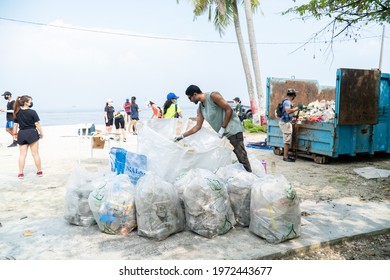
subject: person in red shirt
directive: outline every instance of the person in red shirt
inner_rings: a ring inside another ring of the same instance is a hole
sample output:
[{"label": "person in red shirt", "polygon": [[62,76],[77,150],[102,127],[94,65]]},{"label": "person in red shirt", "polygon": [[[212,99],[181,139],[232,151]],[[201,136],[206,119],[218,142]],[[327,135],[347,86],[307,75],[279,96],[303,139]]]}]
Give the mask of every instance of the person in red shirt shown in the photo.
[{"label": "person in red shirt", "polygon": [[125,118],[126,124],[129,123],[130,119],[131,109],[130,111],[131,103],[128,98],[127,100],[126,98],[126,101],[123,106],[124,109],[126,114],[126,120]]},{"label": "person in red shirt", "polygon": [[162,111],[160,107],[155,104],[155,103],[151,101],[147,101],[146,104],[147,106],[152,108],[152,114],[151,118],[162,118]]}]

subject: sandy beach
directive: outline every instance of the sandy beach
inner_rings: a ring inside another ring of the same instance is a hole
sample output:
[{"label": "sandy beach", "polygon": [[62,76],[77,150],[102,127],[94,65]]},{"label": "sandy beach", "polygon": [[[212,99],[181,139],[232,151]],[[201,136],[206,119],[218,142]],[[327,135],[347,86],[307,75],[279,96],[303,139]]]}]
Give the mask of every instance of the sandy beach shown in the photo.
[{"label": "sandy beach", "polygon": [[[273,248],[269,244],[245,230],[234,230],[222,236],[209,240],[190,232],[180,233],[180,241],[173,235],[163,243],[141,237],[134,231],[127,237],[111,235],[100,232],[96,225],[87,229],[69,224],[64,220],[65,187],[71,173],[79,163],[91,172],[109,168],[109,148],[107,143],[105,149],[94,149],[91,158],[91,143],[89,139],[82,139],[77,136],[77,125],[43,127],[45,136],[40,142],[40,153],[42,160],[43,177],[37,177],[35,166],[29,152],[25,169],[25,178],[21,180],[17,178],[19,148],[7,148],[11,138],[4,131],[0,133],[0,155],[1,159],[0,188],[0,239],[3,234],[8,234],[3,230],[11,228],[15,231],[17,243],[0,245],[0,258],[5,259],[39,260],[106,259],[211,259],[234,258],[234,252],[215,251],[210,255],[203,255],[202,251],[191,246],[194,242],[205,249],[222,244],[243,233],[248,244],[239,250],[243,252],[253,250],[253,241],[267,248]],[[339,199],[346,199],[346,204],[366,204],[366,208],[389,204],[388,189],[388,180],[367,180],[353,172],[354,168],[369,166],[388,169],[390,160],[388,155],[341,160],[327,165],[319,165],[308,159],[299,159],[293,164],[284,162],[270,150],[247,148],[249,155],[259,160],[266,160],[268,168],[274,162],[276,173],[283,174],[293,185],[302,201],[314,209],[322,203],[328,204]],[[110,147],[120,146],[131,152],[137,152],[137,137],[127,132],[127,143],[110,140]],[[245,134],[247,142],[264,141],[265,134]],[[32,237],[33,242],[26,251],[22,245]],[[290,241],[289,245],[305,242],[304,238]],[[125,240],[126,247],[117,247],[120,240]],[[189,242],[188,247],[182,245],[183,240]],[[55,239],[43,237],[55,234]],[[279,249],[288,246],[284,242]],[[104,130],[98,124],[97,129]]]}]

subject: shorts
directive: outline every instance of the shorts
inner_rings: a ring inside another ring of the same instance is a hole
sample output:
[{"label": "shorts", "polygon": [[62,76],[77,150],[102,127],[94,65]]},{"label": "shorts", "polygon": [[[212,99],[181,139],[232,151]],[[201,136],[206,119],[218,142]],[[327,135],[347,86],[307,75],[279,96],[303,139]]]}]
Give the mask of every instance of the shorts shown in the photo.
[{"label": "shorts", "polygon": [[124,118],[122,117],[120,118],[116,118],[115,121],[115,127],[116,129],[123,128],[124,128],[125,124]]},{"label": "shorts", "polygon": [[107,119],[109,120],[105,123],[106,127],[112,126],[114,121],[114,119]]},{"label": "shorts", "polygon": [[134,118],[133,117],[130,119],[138,121],[140,119],[138,117]]},{"label": "shorts", "polygon": [[20,145],[26,145],[26,144],[30,145],[39,140],[39,134],[37,130],[33,128],[31,129],[29,129],[19,130],[17,138],[17,143]]},{"label": "shorts", "polygon": [[4,128],[13,128],[14,126],[14,121],[7,121],[6,123],[6,127]]},{"label": "shorts", "polygon": [[284,143],[287,144],[291,145],[292,141],[292,123],[290,122],[281,122],[280,120],[279,125],[279,126],[282,132]]}]

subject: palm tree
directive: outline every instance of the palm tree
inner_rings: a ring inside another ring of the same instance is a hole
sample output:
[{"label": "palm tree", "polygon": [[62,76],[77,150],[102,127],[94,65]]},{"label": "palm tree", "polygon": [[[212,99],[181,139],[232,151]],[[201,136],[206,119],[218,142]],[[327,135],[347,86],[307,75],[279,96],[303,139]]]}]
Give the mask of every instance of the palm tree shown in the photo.
[{"label": "palm tree", "polygon": [[[215,28],[216,28],[222,37],[226,28],[231,22],[233,18],[233,21],[243,66],[245,75],[252,113],[255,115],[258,111],[258,105],[255,94],[252,77],[249,65],[248,58],[246,54],[245,45],[241,29],[239,18],[237,2],[236,0],[189,0],[194,6],[194,12],[195,16],[199,16],[208,11],[209,21],[213,20]],[[215,9],[214,14],[213,13],[212,9]],[[214,16],[212,19],[212,14]]]},{"label": "palm tree", "polygon": [[259,1],[248,0],[244,0],[244,3],[246,18],[248,33],[250,47],[252,62],[255,78],[256,90],[259,103],[259,113],[260,117],[264,117],[265,113],[265,102],[264,97],[261,80],[261,75],[258,56],[257,49],[256,39],[255,35],[253,19],[253,13],[258,5],[259,5]]}]

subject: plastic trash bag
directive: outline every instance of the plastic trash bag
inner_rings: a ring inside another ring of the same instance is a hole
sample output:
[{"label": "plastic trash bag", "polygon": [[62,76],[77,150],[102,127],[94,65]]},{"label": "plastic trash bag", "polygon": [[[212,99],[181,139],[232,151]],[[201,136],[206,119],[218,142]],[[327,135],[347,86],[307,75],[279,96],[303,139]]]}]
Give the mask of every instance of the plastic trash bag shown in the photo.
[{"label": "plastic trash bag", "polygon": [[102,174],[94,179],[92,182],[92,184],[94,187],[93,191],[90,194],[88,198],[88,202],[89,206],[98,225],[101,230],[105,227],[99,221],[100,217],[99,212],[100,208],[106,192],[106,190],[111,183],[109,183],[116,179],[115,178],[117,175],[111,172],[103,173],[104,174],[100,173],[97,174]]},{"label": "plastic trash bag", "polygon": [[[185,176],[190,176],[191,180],[182,178],[188,182],[190,182],[184,187],[183,194],[183,199],[185,207],[186,224],[191,231],[208,238],[212,238],[218,235],[227,233],[236,223],[230,202],[227,189],[223,181],[215,174],[208,170],[198,168],[189,173]],[[192,175],[196,173],[196,177]]]},{"label": "plastic trash bag", "polygon": [[180,205],[179,198],[176,190],[172,184],[162,180],[158,175],[147,174],[138,181],[135,199],[138,228],[138,235],[160,240],[164,240],[169,236],[177,232],[183,231],[185,227],[184,212]]},{"label": "plastic trash bag", "polygon": [[140,129],[138,137],[138,145],[137,149],[138,153],[146,155],[148,159],[148,170],[156,174],[166,181],[174,183],[177,176],[193,168],[202,168],[214,171],[223,166],[231,164],[232,160],[232,146],[227,138],[220,139],[217,133],[207,128],[203,127],[201,130],[177,143],[173,142],[174,137],[178,135],[187,129],[188,125],[179,119],[155,119],[149,121]]},{"label": "plastic trash bag", "polygon": [[66,191],[65,198],[65,211],[64,218],[71,224],[82,226],[89,226],[97,223],[89,206],[88,201],[89,194],[93,191],[94,186],[92,185],[92,181],[94,177],[94,173],[87,171],[83,166],[77,165],[73,170],[69,177],[65,187]]},{"label": "plastic trash bag", "polygon": [[249,230],[255,234],[265,239],[271,243],[279,243],[289,239],[299,237],[301,233],[301,219],[300,202],[295,191],[291,185],[283,175],[276,176],[267,176],[262,180],[257,180],[252,188],[251,199],[251,206]]},{"label": "plastic trash bag", "polygon": [[251,194],[252,186],[256,180],[260,180],[257,176],[252,173],[246,171],[242,165],[243,164],[234,164],[232,165],[226,166],[219,169],[216,174],[218,176],[225,181],[229,195],[230,199],[231,206],[238,226],[246,227],[249,226],[250,220],[250,208]]},{"label": "plastic trash bag", "polygon": [[126,174],[130,177],[131,183],[135,186],[139,178],[143,176],[147,170],[147,158],[145,155],[133,153],[122,148],[113,147],[110,151],[110,159],[111,171],[116,172],[116,174]]},{"label": "plastic trash bag", "polygon": [[98,225],[101,231],[110,234],[126,234],[132,231],[136,226],[135,199],[135,188],[131,183],[129,177],[125,174],[119,174],[112,179],[107,186],[99,211],[99,216]]}]

